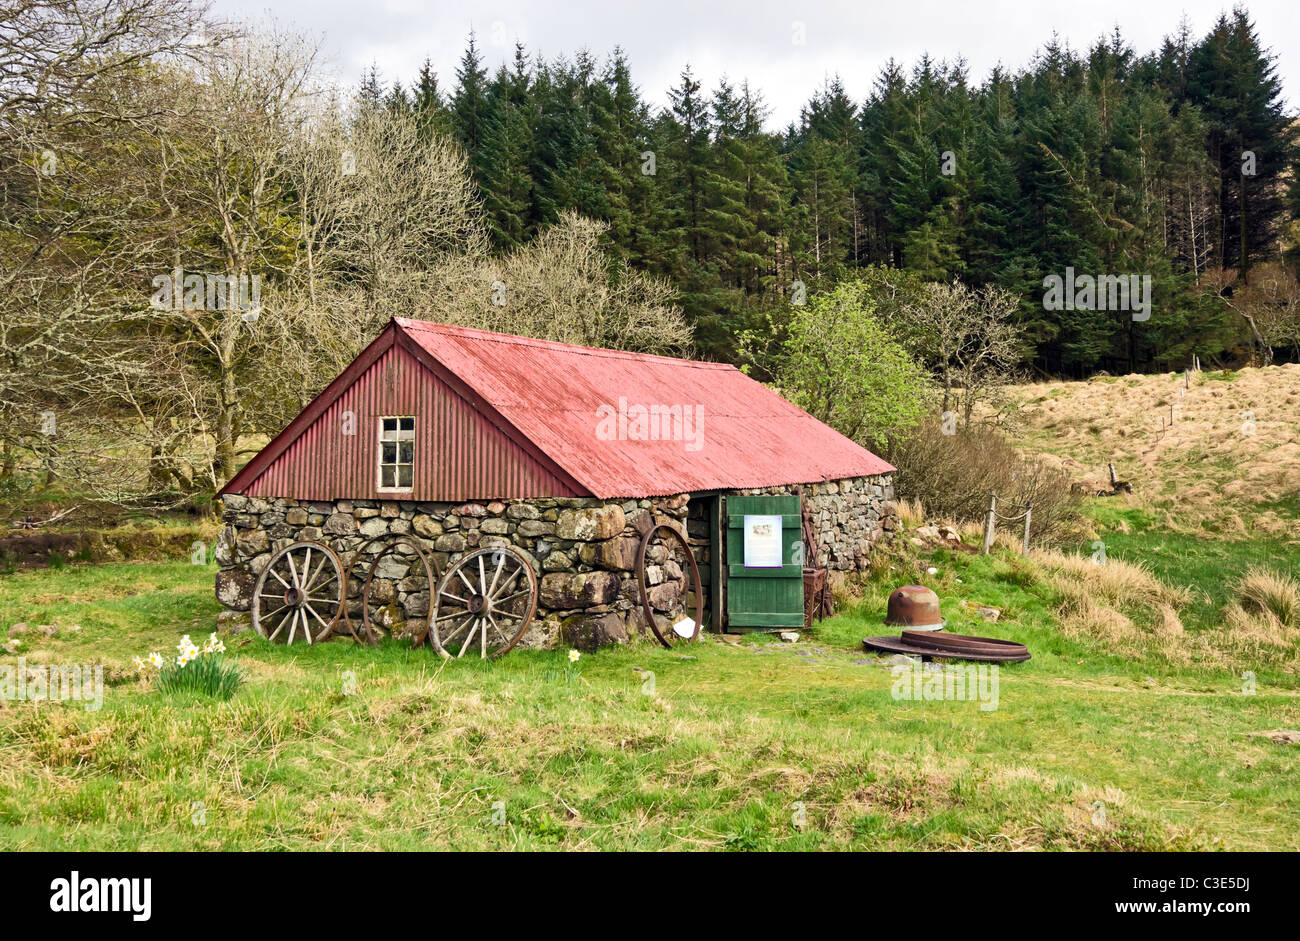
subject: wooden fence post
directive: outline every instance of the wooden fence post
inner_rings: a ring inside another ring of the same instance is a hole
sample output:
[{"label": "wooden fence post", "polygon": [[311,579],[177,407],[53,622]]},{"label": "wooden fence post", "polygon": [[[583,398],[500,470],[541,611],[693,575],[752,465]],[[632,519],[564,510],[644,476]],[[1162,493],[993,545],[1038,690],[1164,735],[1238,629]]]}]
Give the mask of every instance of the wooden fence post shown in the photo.
[{"label": "wooden fence post", "polygon": [[1031,526],[1032,508],[1032,504],[1027,504],[1025,509],[1023,542],[1022,549],[1022,555],[1027,555],[1029,551]]},{"label": "wooden fence post", "polygon": [[982,554],[989,554],[994,540],[997,499],[995,491],[990,491],[990,503],[986,521],[983,544],[981,550]]}]

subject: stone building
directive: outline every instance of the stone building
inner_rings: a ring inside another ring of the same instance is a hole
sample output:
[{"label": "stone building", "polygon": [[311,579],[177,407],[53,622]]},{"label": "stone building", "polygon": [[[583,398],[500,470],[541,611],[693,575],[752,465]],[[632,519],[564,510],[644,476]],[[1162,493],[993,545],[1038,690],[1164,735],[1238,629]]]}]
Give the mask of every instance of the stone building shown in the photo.
[{"label": "stone building", "polygon": [[[223,488],[216,594],[227,610],[221,620],[234,630],[247,623],[254,582],[277,552],[300,540],[328,545],[351,566],[354,611],[361,575],[390,538],[414,537],[442,573],[476,549],[509,545],[534,569],[539,586],[537,611],[522,645],[567,643],[587,648],[626,641],[646,630],[636,565],[642,538],[659,523],[686,536],[700,569],[707,629],[769,629],[802,622],[802,567],[814,563],[839,572],[863,568],[890,510],[893,467],[728,365],[581,347],[397,318],[302,413]],[[369,597],[379,622],[399,636],[428,617],[434,588],[410,559],[393,552],[375,565]],[[658,542],[647,549],[650,600],[657,613],[680,603],[681,567]],[[810,520],[814,545],[806,545],[800,514]]]}]

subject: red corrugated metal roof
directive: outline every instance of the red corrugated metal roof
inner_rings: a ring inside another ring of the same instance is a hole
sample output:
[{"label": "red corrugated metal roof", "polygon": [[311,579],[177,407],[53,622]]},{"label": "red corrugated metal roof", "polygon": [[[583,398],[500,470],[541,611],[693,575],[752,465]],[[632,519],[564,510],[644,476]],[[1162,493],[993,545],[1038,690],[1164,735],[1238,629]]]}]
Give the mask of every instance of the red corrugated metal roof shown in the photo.
[{"label": "red corrugated metal roof", "polygon": [[[894,467],[748,377],[733,366],[577,346],[396,317],[396,327],[566,472],[598,498],[635,497],[718,489],[754,488],[871,475],[893,471]],[[673,424],[653,440],[638,440],[637,407],[686,410],[700,422]],[[619,414],[628,418],[620,430]]]}]

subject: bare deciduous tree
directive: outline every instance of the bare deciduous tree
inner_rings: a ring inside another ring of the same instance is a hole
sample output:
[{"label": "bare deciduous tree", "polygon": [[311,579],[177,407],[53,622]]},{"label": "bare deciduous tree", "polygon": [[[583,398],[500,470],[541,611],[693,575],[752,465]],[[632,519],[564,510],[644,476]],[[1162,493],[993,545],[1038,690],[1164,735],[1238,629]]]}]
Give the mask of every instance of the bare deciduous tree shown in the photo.
[{"label": "bare deciduous tree", "polygon": [[910,345],[939,380],[942,391],[942,407],[945,412],[960,408],[965,426],[969,426],[975,405],[994,388],[1011,380],[1014,368],[1020,357],[1021,333],[1012,319],[1019,302],[1015,295],[994,285],[974,288],[955,282],[951,284],[925,283],[917,292],[900,295],[899,318]]},{"label": "bare deciduous tree", "polygon": [[1258,266],[1250,271],[1244,282],[1236,269],[1213,269],[1206,273],[1204,281],[1228,309],[1240,316],[1250,332],[1254,357],[1264,365],[1271,365],[1276,347],[1300,348],[1300,286],[1295,273],[1283,264],[1274,262]]}]

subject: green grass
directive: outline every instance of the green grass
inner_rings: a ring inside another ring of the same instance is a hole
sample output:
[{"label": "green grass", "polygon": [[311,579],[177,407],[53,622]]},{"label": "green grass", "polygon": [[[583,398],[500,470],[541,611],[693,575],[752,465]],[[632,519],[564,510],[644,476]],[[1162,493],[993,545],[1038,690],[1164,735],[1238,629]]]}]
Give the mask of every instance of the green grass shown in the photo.
[{"label": "green grass", "polygon": [[[171,699],[139,683],[129,658],[155,650],[169,654],[182,634],[206,637],[217,609],[211,590],[212,569],[177,563],[47,569],[0,577],[0,625],[57,623],[65,629],[55,639],[27,635],[29,660],[106,664],[105,708],[93,713],[76,704],[9,703],[0,715],[0,846],[7,849],[819,849],[1178,849],[1300,849],[1300,748],[1277,745],[1252,733],[1300,726],[1300,701],[1292,685],[1262,677],[1256,696],[1243,696],[1235,675],[1112,658],[1063,639],[1053,630],[1053,597],[1016,559],[938,554],[931,561],[951,629],[1025,641],[1035,659],[1001,669],[998,710],[982,712],[974,702],[895,701],[892,674],[860,649],[861,637],[882,632],[884,588],[916,573],[884,572],[863,603],[790,646],[761,637],[735,647],[713,639],[670,651],[640,644],[582,657],[572,683],[565,652],[514,652],[498,662],[442,662],[428,651],[390,644],[374,650],[341,643],[283,649],[249,635],[226,639],[246,679],[231,700]],[[967,597],[1005,609],[997,625],[973,620],[959,605]],[[1098,800],[1107,806],[1104,825],[1091,821]]]},{"label": "green grass", "polygon": [[[1203,539],[1158,528],[1154,518],[1140,509],[1127,510],[1100,500],[1092,513],[1100,526],[1108,557],[1142,563],[1163,581],[1196,589],[1192,604],[1183,613],[1184,624],[1190,629],[1213,629],[1220,624],[1220,609],[1231,600],[1233,583],[1251,567],[1262,567],[1285,573],[1300,573],[1300,544],[1266,537],[1239,540],[1219,539],[1208,533]],[[1129,532],[1125,533],[1116,528],[1121,520],[1127,524]]]}]

